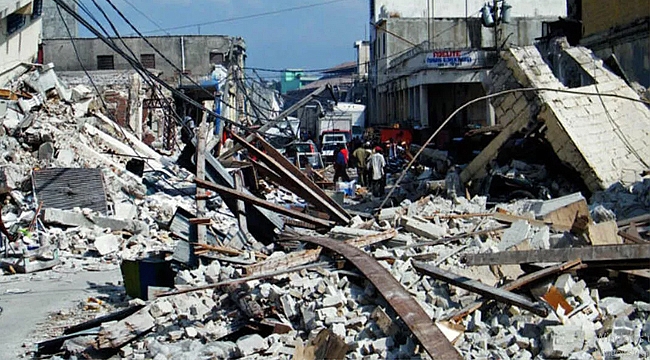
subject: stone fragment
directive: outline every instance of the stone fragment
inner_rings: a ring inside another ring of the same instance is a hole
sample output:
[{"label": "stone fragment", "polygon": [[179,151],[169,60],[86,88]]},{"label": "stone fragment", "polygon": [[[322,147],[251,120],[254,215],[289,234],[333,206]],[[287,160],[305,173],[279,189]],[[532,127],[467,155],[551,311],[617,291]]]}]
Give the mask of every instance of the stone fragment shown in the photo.
[{"label": "stone fragment", "polygon": [[94,244],[95,248],[99,254],[103,256],[118,251],[120,246],[120,239],[116,235],[110,234],[106,234],[95,239]]},{"label": "stone fragment", "polygon": [[195,338],[198,334],[198,330],[197,332],[196,328],[189,326],[191,327],[187,327],[183,330],[185,330],[185,335],[190,338]]},{"label": "stone fragment", "polygon": [[546,358],[565,358],[569,356],[574,352],[582,350],[585,342],[585,335],[581,326],[565,326],[559,325],[557,326],[550,326],[546,327],[541,339],[542,345],[542,352]]},{"label": "stone fragment", "polygon": [[555,286],[561,294],[565,297],[566,297],[570,296],[572,287],[576,284],[571,274],[567,273],[564,273],[558,277],[555,283]]},{"label": "stone fragment", "polygon": [[551,249],[550,240],[550,231],[548,227],[544,226],[539,229],[535,234],[530,241],[530,245],[532,249]]},{"label": "stone fragment", "polygon": [[513,223],[510,228],[506,229],[503,234],[500,242],[497,247],[500,251],[504,251],[512,247],[517,245],[527,239],[529,235],[531,228],[527,221],[523,220],[520,220]]},{"label": "stone fragment", "polygon": [[169,301],[165,300],[158,300],[152,304],[149,310],[150,315],[155,318],[156,318],[172,313],[174,310],[173,306]]},{"label": "stone fragment", "polygon": [[287,294],[280,296],[280,301],[284,315],[289,319],[291,319],[297,316],[296,304],[292,296],[288,294]]},{"label": "stone fragment", "polygon": [[624,315],[628,315],[634,310],[632,306],[624,302],[623,299],[615,297],[609,297],[602,299],[598,302],[598,306],[606,315],[615,316]]},{"label": "stone fragment", "polygon": [[215,260],[206,267],[204,273],[205,278],[208,283],[215,283],[219,282],[220,278],[221,270],[221,266],[219,261]]},{"label": "stone fragment", "polygon": [[263,337],[258,334],[252,334],[243,336],[236,341],[236,344],[243,356],[247,356],[267,349],[268,347],[267,341]]},{"label": "stone fragment", "polygon": [[402,224],[405,230],[422,237],[430,239],[438,239],[443,237],[447,235],[447,229],[441,226],[428,222],[419,221],[412,218],[403,218]]}]

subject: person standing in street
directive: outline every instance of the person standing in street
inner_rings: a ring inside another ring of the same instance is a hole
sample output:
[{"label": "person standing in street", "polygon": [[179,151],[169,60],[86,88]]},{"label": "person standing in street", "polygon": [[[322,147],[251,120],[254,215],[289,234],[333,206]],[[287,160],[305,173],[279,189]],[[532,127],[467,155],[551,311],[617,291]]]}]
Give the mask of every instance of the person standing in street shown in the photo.
[{"label": "person standing in street", "polygon": [[370,157],[367,165],[370,172],[371,180],[371,185],[373,196],[379,197],[384,196],[385,186],[385,168],[386,164],[385,159],[383,155],[383,149],[378,146],[374,149],[374,153]]},{"label": "person standing in street", "polygon": [[367,161],[371,154],[370,147],[370,143],[366,142],[363,146],[359,146],[353,153],[353,157],[356,159],[356,166],[359,184],[364,187],[368,187],[370,185],[368,180]]},{"label": "person standing in street", "polygon": [[338,149],[336,157],[335,155],[334,170],[335,170],[333,182],[336,183],[340,177],[345,182],[351,181],[347,173],[347,165],[348,161],[347,150],[342,146]]}]

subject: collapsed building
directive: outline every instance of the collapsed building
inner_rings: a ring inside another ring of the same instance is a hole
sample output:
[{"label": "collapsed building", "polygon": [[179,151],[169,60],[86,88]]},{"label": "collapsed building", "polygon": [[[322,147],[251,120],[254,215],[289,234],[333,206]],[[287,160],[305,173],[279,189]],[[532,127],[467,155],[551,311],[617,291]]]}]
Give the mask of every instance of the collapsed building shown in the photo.
[{"label": "collapsed building", "polygon": [[[181,131],[175,131],[169,149],[145,134],[155,122],[165,123],[165,113],[153,112],[151,125],[142,122],[144,114],[125,110],[120,104],[139,97],[146,89],[121,91],[114,107],[102,108],[92,91],[80,83],[71,88],[48,66],[32,69],[12,81],[3,96],[2,187],[8,195],[1,215],[16,241],[3,243],[5,276],[78,268],[82,262],[95,269],[120,267],[124,279],[114,290],[82,301],[40,326],[26,351],[35,356],[144,359],[211,358],[370,358],[494,358],[507,359],[560,358],[582,359],[605,358],[616,352],[633,358],[650,355],[647,223],[647,192],[638,187],[625,200],[635,205],[633,217],[604,201],[622,194],[611,190],[622,184],[645,184],[649,118],[647,104],[623,81],[584,48],[568,48],[558,41],[542,53],[534,47],[508,49],[492,74],[491,92],[533,88],[492,99],[503,130],[461,173],[462,182],[481,179],[494,170],[511,177],[535,174],[540,182],[552,182],[553,200],[528,199],[492,205],[485,196],[436,196],[416,184],[423,192],[394,199],[391,207],[377,210],[369,195],[353,195],[359,206],[356,212],[334,200],[331,192],[321,188],[323,174],[305,175],[265,140],[266,124],[254,131],[229,127],[232,147],[218,151],[217,123],[201,120],[207,139],[188,131],[197,175],[178,166]],[[584,196],[574,191],[583,190],[593,198],[590,208]],[[585,92],[581,94],[551,91],[544,88]],[[133,73],[128,84],[144,81]]]}]

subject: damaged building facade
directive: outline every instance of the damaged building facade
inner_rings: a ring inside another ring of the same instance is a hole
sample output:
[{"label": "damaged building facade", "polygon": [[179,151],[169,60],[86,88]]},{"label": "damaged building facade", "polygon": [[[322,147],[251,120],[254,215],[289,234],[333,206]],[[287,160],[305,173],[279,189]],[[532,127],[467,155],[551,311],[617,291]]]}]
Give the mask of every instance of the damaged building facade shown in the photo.
[{"label": "damaged building facade", "polygon": [[[333,168],[301,168],[272,143],[280,132],[272,127],[302,106],[281,109],[273,91],[248,87],[239,77],[243,62],[211,73],[208,81],[177,87],[178,79],[164,81],[140,67],[110,70],[99,70],[95,55],[108,56],[103,47],[87,45],[90,76],[81,79],[79,71],[60,71],[78,62],[66,56],[57,64],[29,67],[0,86],[0,100],[7,110],[0,112],[0,187],[3,229],[0,244],[0,338],[4,339],[0,358],[232,359],[445,359],[551,359],[590,360],[650,358],[650,165],[650,104],[588,48],[571,46],[562,38],[546,39],[535,46],[508,46],[497,53],[490,48],[491,29],[475,27],[456,4],[439,4],[427,10],[412,2],[384,1],[375,50],[390,45],[389,23],[404,24],[417,17],[431,19],[425,40],[444,45],[405,48],[383,63],[391,84],[407,84],[395,94],[416,108],[427,102],[426,118],[416,126],[432,128],[458,104],[486,93],[494,96],[460,120],[501,126],[501,132],[472,161],[444,174],[411,149],[400,149],[412,162],[389,173],[385,178],[390,195],[378,197],[352,182],[331,182]],[[542,182],[551,192],[500,200],[475,190],[473,186],[491,175]],[[147,132],[163,131],[146,123],[147,111],[167,120],[169,148],[158,145]],[[441,44],[446,21],[462,33]],[[172,117],[175,111],[192,115],[197,127]],[[557,10],[548,4],[537,9],[543,19]],[[511,22],[513,36],[530,39]],[[326,87],[301,100],[305,107]],[[358,78],[364,75],[361,53],[357,62]],[[399,14],[390,11],[389,4],[403,4]],[[131,42],[138,57],[149,52]],[[167,99],[184,103],[173,110]],[[220,101],[229,110],[216,113]],[[266,112],[246,109],[264,105]],[[370,77],[379,75],[370,63]],[[169,37],[176,47],[180,37]],[[441,154],[429,148],[431,158]]]},{"label": "damaged building facade", "polygon": [[[122,37],[126,44],[135,54],[137,59],[147,68],[154,69],[162,73],[161,77],[170,83],[177,84],[183,80],[183,74],[197,78],[209,76],[215,64],[227,67],[233,64],[243,67],[246,54],[246,47],[243,39],[235,37],[215,35],[178,35],[176,36],[150,36],[145,39],[138,37]],[[74,42],[84,67],[89,70],[131,70],[131,65],[106,45],[100,39],[86,38],[75,38]],[[58,71],[79,71],[83,69],[76,58],[71,39],[67,38],[51,38],[46,40],[43,45],[43,58],[46,63],[51,62],[57,64]],[[148,45],[147,41],[160,50],[162,54],[178,67],[179,71],[167,62]]]},{"label": "damaged building facade", "polygon": [[18,1],[8,0],[2,0],[0,3],[0,48],[2,52],[0,64],[0,84],[12,78],[17,74],[24,70],[21,64],[28,64],[38,62],[38,52],[41,39],[42,25],[42,0],[22,0]]},{"label": "damaged building facade", "polygon": [[582,22],[583,32],[580,44],[593,50],[596,55],[605,60],[609,58],[612,54],[616,57],[618,64],[612,64],[613,67],[619,66],[623,71],[623,75],[628,81],[637,82],[646,88],[650,87],[650,34],[650,6],[646,0],[632,0],[628,1],[620,0],[611,1],[603,0],[583,0],[577,5],[581,12],[575,17]]},{"label": "damaged building facade", "polygon": [[[372,24],[370,35],[371,54],[370,67],[371,98],[370,103],[370,118],[373,125],[390,125],[398,124],[410,128],[435,129],[453,110],[468,101],[486,93],[482,83],[497,59],[495,44],[500,48],[507,44],[524,46],[532,44],[537,37],[541,36],[543,22],[567,15],[567,1],[555,0],[542,3],[534,1],[519,1],[512,4],[508,23],[503,22],[495,27],[489,28],[482,25],[480,11],[485,1],[454,2],[449,4],[440,2],[412,3],[396,1],[370,1],[370,20]],[[494,125],[493,111],[487,101],[470,107],[457,116],[452,128],[460,129],[469,124]]]}]

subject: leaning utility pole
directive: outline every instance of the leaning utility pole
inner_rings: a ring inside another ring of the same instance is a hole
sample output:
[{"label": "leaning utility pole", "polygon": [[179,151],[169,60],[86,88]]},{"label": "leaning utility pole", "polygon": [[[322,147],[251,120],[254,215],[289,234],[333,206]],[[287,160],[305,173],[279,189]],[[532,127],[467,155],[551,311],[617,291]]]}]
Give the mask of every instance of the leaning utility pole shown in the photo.
[{"label": "leaning utility pole", "polygon": [[[198,127],[196,155],[196,179],[201,180],[205,180],[205,156],[208,126],[208,115],[206,111]],[[205,190],[197,186],[196,191],[196,196],[197,218],[201,219],[205,218],[206,213],[205,196]],[[206,244],[206,227],[210,224],[197,223],[197,238],[199,244]]]}]

